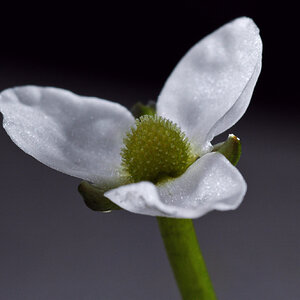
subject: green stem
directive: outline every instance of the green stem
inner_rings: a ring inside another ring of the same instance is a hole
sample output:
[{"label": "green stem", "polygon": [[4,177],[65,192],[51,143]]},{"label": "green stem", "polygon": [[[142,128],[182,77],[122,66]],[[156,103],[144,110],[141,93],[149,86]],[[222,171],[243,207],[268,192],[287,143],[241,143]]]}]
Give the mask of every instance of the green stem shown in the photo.
[{"label": "green stem", "polygon": [[216,300],[216,297],[200,250],[194,228],[192,220],[188,219],[177,219],[157,217],[160,230],[174,275],[183,300]]}]

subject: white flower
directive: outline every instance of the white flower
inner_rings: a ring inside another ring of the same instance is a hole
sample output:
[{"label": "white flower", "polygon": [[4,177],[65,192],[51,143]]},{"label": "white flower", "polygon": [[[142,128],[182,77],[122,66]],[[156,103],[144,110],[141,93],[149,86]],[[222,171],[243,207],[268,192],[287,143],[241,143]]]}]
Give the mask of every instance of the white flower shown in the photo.
[{"label": "white flower", "polygon": [[219,210],[235,209],[241,202],[246,192],[246,184],[240,173],[223,155],[211,151],[212,147],[211,142],[214,137],[228,129],[241,118],[248,105],[261,68],[262,45],[258,29],[251,19],[244,17],[230,22],[206,37],[197,44],[184,56],[168,79],[158,99],[157,106],[157,114],[177,124],[185,134],[198,158],[181,176],[157,185],[147,181],[122,185],[122,161],[121,152],[126,134],[135,123],[135,119],[127,109],[119,104],[97,98],[79,96],[65,90],[51,87],[26,86],[7,89],[1,93],[0,109],[4,117],[3,126],[13,141],[24,151],[46,165],[64,173],[90,181],[107,190],[105,196],[124,209],[136,213],[158,216],[165,216],[179,218],[197,218],[214,209]]}]

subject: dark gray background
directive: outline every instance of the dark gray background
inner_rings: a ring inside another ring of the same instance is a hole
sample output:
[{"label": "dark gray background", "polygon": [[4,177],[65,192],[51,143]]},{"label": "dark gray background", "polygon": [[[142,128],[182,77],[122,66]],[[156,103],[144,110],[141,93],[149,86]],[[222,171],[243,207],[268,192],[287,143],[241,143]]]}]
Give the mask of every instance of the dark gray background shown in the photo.
[{"label": "dark gray background", "polygon": [[[0,90],[16,85],[31,84],[63,87],[83,95],[95,96],[119,102],[128,107],[138,101],[155,100],[166,78],[182,55],[203,36],[235,17],[246,15],[253,17],[260,28],[264,44],[263,70],[249,109],[237,125],[216,140],[221,141],[231,132],[242,138],[243,154],[238,167],[248,183],[248,191],[244,201],[238,210],[230,212],[213,212],[195,221],[198,238],[219,300],[285,299],[294,300],[300,299],[300,261],[299,142],[299,113],[296,107],[299,96],[295,91],[296,80],[294,76],[296,47],[293,37],[296,23],[290,6],[264,7],[254,2],[242,6],[233,1],[221,3],[190,4],[184,7],[131,8],[121,7],[94,11],[91,7],[65,7],[53,5],[45,8],[38,7],[19,8],[17,12],[7,10],[0,54]],[[15,146],[1,128],[0,183],[1,196],[0,207],[0,299],[26,300],[45,299],[105,299],[180,299],[167,259],[158,230],[155,218],[132,214],[123,211],[106,214],[93,212],[86,207],[77,191],[79,180],[52,170],[28,156]]]}]

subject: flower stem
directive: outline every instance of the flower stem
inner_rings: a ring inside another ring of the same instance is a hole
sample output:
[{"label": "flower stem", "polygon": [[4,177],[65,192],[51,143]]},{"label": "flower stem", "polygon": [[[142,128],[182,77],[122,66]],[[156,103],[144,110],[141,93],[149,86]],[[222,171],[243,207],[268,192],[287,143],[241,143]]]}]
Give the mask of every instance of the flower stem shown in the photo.
[{"label": "flower stem", "polygon": [[178,219],[159,217],[157,218],[160,230],[168,256],[171,265],[183,300],[216,300],[216,297],[200,250],[194,228],[192,220],[188,219]]}]

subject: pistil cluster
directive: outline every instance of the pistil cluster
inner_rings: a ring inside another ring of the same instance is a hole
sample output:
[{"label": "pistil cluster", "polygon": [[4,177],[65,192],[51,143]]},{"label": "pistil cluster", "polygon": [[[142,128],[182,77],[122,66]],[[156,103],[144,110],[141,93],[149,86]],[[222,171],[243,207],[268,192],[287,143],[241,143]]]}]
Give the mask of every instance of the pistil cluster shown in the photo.
[{"label": "pistil cluster", "polygon": [[156,115],[153,116],[145,115],[136,120],[135,126],[131,128],[124,140],[124,146],[121,151],[123,169],[127,174],[132,182],[149,181],[156,183],[170,177],[177,177],[184,173],[187,168],[194,162],[196,158],[192,152],[190,143],[178,126],[169,120]]}]

